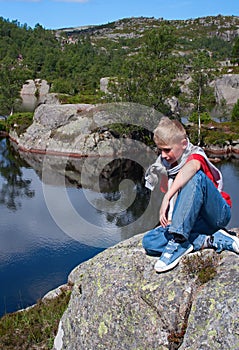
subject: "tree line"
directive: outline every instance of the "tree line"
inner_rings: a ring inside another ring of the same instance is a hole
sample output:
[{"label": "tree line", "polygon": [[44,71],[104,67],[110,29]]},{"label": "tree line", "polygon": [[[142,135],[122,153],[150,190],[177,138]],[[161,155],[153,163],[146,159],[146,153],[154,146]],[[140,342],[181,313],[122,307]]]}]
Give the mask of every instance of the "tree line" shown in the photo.
[{"label": "tree line", "polygon": [[[239,38],[235,39],[233,43],[229,43],[217,37],[213,38],[201,37],[191,41],[179,35],[175,27],[165,20],[159,28],[146,30],[142,36],[132,39],[119,39],[117,43],[106,38],[93,43],[89,34],[81,34],[74,43],[70,45],[63,33],[58,39],[54,30],[45,30],[39,23],[33,28],[28,27],[27,24],[22,25],[17,21],[10,21],[0,17],[0,115],[8,115],[18,108],[17,103],[21,87],[27,79],[46,79],[50,85],[51,91],[73,97],[71,101],[92,102],[124,101],[140,103],[154,108],[166,114],[170,114],[170,109],[165,101],[172,96],[176,96],[182,105],[193,103],[196,111],[204,112],[209,110],[215,102],[213,92],[209,87],[209,83],[213,77],[218,74],[218,60],[231,59],[238,63],[239,51]],[[182,94],[179,87],[180,83],[179,76],[189,69],[192,81],[190,85],[191,95]],[[109,88],[111,93],[104,96],[99,90],[99,82],[102,77],[112,77]],[[186,55],[177,54],[182,46],[190,52]]]}]

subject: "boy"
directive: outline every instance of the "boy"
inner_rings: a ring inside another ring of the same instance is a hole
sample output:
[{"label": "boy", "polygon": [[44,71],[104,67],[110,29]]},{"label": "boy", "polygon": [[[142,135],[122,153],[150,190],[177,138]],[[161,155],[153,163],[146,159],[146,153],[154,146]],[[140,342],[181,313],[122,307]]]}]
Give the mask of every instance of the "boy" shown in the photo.
[{"label": "boy", "polygon": [[143,239],[143,247],[149,255],[161,256],[155,265],[155,270],[160,273],[171,269],[177,265],[182,257],[193,251],[211,247],[218,251],[229,250],[239,254],[239,238],[228,233],[224,228],[230,220],[231,214],[231,200],[229,195],[222,191],[222,173],[210,162],[202,149],[191,144],[188,139],[184,127],[176,120],[172,120],[163,116],[154,132],[154,141],[161,153],[155,163],[149,167],[145,175],[146,186],[152,190],[159,181],[161,191],[165,192],[160,209],[159,216],[160,226],[146,233]]}]

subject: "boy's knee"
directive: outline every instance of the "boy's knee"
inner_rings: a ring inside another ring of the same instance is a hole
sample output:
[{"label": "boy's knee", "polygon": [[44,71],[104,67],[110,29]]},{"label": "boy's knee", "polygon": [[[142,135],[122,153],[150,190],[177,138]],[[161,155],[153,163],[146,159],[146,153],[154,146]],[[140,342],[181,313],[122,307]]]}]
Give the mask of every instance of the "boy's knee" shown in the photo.
[{"label": "boy's knee", "polygon": [[166,237],[168,233],[168,230],[160,226],[156,228],[149,231],[143,236],[142,241],[142,245],[145,250],[154,250],[157,246],[157,248],[165,245],[165,241],[166,242],[169,240]]},{"label": "boy's knee", "polygon": [[142,239],[142,245],[147,255],[154,256],[158,256],[159,254],[157,247],[158,245],[156,241],[155,240],[155,232],[151,231],[147,232]]},{"label": "boy's knee", "polygon": [[148,250],[146,249],[150,246],[151,238],[150,240],[151,235],[151,231],[149,231],[143,236],[142,241],[142,245],[145,250]]}]

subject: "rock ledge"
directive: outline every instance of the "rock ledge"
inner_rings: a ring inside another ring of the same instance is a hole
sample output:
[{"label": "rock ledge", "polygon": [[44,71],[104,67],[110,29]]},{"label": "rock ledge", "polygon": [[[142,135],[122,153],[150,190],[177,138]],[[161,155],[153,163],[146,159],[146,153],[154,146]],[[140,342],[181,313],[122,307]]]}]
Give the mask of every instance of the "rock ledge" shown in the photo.
[{"label": "rock ledge", "polygon": [[[203,285],[198,284],[196,278],[187,275],[183,260],[175,269],[163,274],[156,274],[153,269],[155,258],[146,256],[141,244],[142,233],[106,250],[88,261],[76,267],[69,276],[69,282],[74,284],[72,295],[69,305],[60,322],[58,333],[55,339],[54,350],[78,350],[105,349],[156,350],[177,349],[186,350],[239,349],[238,318],[238,295],[237,291],[239,276],[238,256],[231,252],[222,252],[216,276]],[[199,254],[205,257],[213,257],[217,254],[212,250],[205,250]]]}]

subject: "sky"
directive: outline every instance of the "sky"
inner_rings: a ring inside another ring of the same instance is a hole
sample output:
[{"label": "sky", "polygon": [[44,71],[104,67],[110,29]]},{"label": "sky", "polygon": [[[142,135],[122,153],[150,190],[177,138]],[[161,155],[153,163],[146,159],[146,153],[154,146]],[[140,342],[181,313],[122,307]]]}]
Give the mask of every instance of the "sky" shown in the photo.
[{"label": "sky", "polygon": [[218,15],[218,14],[239,16],[239,5],[238,0],[0,0],[0,17],[7,19],[11,22],[16,20],[22,24],[26,24],[33,29],[37,23],[47,29],[55,29],[104,24],[115,21],[119,19],[133,17],[148,17],[163,18],[168,20],[177,19],[186,19]]}]

